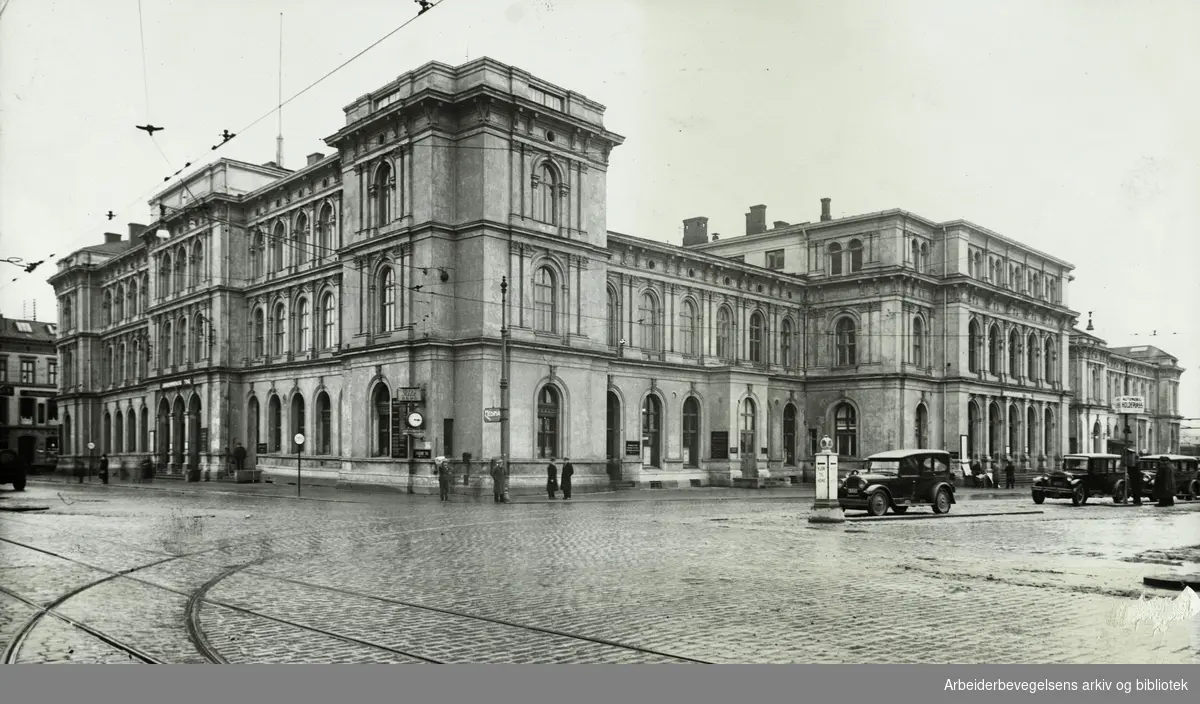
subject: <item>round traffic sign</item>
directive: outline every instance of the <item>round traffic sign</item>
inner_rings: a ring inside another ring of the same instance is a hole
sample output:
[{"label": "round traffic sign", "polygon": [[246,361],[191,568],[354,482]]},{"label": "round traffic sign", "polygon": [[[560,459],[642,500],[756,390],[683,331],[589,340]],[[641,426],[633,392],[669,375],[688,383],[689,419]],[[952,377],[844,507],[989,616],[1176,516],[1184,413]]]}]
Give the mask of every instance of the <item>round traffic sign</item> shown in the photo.
[{"label": "round traffic sign", "polygon": [[89,442],[87,445],[88,449],[91,450],[95,448],[95,443],[93,442]]},{"label": "round traffic sign", "polygon": [[293,439],[295,444],[299,445],[303,445],[305,441],[305,436],[301,433],[297,433]]}]

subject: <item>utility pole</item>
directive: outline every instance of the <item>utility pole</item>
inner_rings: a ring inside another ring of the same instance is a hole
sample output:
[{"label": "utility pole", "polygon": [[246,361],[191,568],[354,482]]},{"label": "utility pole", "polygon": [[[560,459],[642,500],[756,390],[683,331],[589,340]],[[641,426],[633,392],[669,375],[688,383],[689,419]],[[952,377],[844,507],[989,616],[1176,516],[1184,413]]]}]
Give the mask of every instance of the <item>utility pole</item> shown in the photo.
[{"label": "utility pole", "polygon": [[507,312],[507,277],[503,275],[500,287],[502,296],[501,360],[502,365],[500,382],[501,400],[501,456],[503,464],[505,481],[504,494],[506,499],[508,494],[509,472],[510,433],[509,416],[509,366]]}]

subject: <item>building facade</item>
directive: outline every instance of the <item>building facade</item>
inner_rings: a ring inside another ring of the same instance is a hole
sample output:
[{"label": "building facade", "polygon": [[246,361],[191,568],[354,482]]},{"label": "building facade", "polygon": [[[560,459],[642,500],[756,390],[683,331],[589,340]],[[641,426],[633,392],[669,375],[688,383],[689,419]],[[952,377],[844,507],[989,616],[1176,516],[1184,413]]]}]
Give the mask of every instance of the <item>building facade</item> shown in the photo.
[{"label": "building facade", "polygon": [[501,453],[502,339],[508,339],[509,455],[515,490],[541,486],[547,459],[571,458],[581,490],[618,480],[653,487],[804,478],[820,435],[830,434],[849,468],[877,450],[918,446],[959,450],[959,436],[987,463],[1009,455],[1030,466],[1062,454],[1068,438],[1067,344],[1075,313],[1065,306],[1071,265],[968,222],[936,223],[899,210],[834,220],[825,208],[819,224],[765,226],[765,207],[751,208],[746,237],[710,240],[703,217],[688,219],[680,246],[607,231],[606,174],[611,152],[625,139],[603,127],[604,106],[512,67],[483,58],[454,68],[431,62],[346,106],[346,125],[325,141],[336,153],[313,155],[296,171],[221,159],[162,192],[150,203],[161,218],[61,260],[53,278],[61,315],[63,451],[67,463],[80,460],[91,437],[120,463],[151,455],[167,473],[226,469],[235,443],[246,445],[250,466],[287,478],[300,468],[309,479],[428,492],[434,456],[473,457],[459,468],[478,484],[483,461]]},{"label": "building facade", "polygon": [[36,471],[43,471],[55,465],[59,451],[59,415],[56,397],[59,385],[59,361],[55,346],[56,324],[31,320],[8,319],[0,315],[0,449],[12,450]]},{"label": "building facade", "polygon": [[[1109,348],[1104,340],[1086,331],[1074,330],[1071,339],[1071,384],[1075,392],[1071,407],[1069,450],[1075,452],[1106,452],[1119,453],[1128,446],[1142,453],[1179,453],[1181,449],[1181,426],[1183,418],[1179,410],[1179,385],[1183,369],[1178,366],[1178,359],[1158,348],[1150,345]],[[1142,397],[1146,413],[1122,415],[1115,409],[1114,399],[1121,396]]]}]

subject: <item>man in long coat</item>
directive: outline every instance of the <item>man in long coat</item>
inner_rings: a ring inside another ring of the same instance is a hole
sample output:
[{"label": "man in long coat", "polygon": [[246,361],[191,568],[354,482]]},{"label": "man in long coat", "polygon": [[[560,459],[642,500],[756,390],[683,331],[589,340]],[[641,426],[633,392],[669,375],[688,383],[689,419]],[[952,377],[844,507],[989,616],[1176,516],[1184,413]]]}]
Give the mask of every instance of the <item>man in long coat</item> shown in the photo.
[{"label": "man in long coat", "polygon": [[574,471],[573,467],[568,458],[564,457],[564,463],[561,474],[561,481],[560,485],[563,493],[563,498],[568,501],[571,498],[572,486],[571,482]]},{"label": "man in long coat", "polygon": [[449,463],[444,456],[439,456],[435,461],[435,467],[438,477],[440,493],[440,500],[445,501],[449,501],[449,494],[452,477]]},{"label": "man in long coat", "polygon": [[552,460],[547,466],[547,481],[546,488],[550,499],[555,499],[558,486],[557,477],[558,470]]},{"label": "man in long coat", "polygon": [[499,503],[507,502],[506,492],[507,488],[507,478],[505,470],[505,466],[501,458],[492,458],[489,470],[493,483],[493,490],[494,502]]},{"label": "man in long coat", "polygon": [[1164,455],[1158,460],[1154,482],[1154,495],[1158,502],[1155,506],[1164,507],[1173,506],[1176,490],[1176,484],[1173,465]]}]

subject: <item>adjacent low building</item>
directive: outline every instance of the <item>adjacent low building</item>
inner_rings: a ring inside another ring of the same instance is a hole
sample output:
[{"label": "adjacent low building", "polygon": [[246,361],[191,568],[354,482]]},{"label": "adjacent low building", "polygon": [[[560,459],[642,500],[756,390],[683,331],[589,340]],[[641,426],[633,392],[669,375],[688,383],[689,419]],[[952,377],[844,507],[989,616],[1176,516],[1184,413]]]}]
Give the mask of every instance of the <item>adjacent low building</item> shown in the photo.
[{"label": "adjacent low building", "polygon": [[[902,447],[942,447],[993,462],[1012,456],[1023,468],[1046,464],[1064,452],[1069,436],[1070,264],[968,221],[940,223],[900,210],[834,219],[825,199],[819,222],[766,226],[765,206],[751,207],[744,237],[709,237],[706,218],[688,218],[681,244],[608,231],[606,173],[612,151],[625,140],[603,126],[604,106],[515,68],[483,58],[457,67],[430,62],[346,106],[346,125],[325,140],[334,153],[311,155],[299,170],[220,159],[160,192],[150,203],[159,220],[64,257],[51,281],[60,300],[64,458],[78,463],[93,440],[121,466],[151,455],[163,473],[225,472],[237,442],[248,448],[250,466],[285,479],[300,471],[313,480],[421,491],[431,490],[433,457],[473,458],[457,466],[478,484],[483,460],[500,454],[506,415],[514,490],[538,490],[548,461],[570,457],[580,491],[617,481],[657,487],[806,480],[818,439],[828,433],[849,468],[873,452]],[[508,378],[511,400],[502,413],[501,376]]]},{"label": "adjacent low building", "polygon": [[55,466],[59,451],[59,418],[57,396],[59,383],[59,362],[55,346],[56,324],[42,321],[6,318],[0,314],[0,448],[14,451],[36,471],[44,471]]}]

